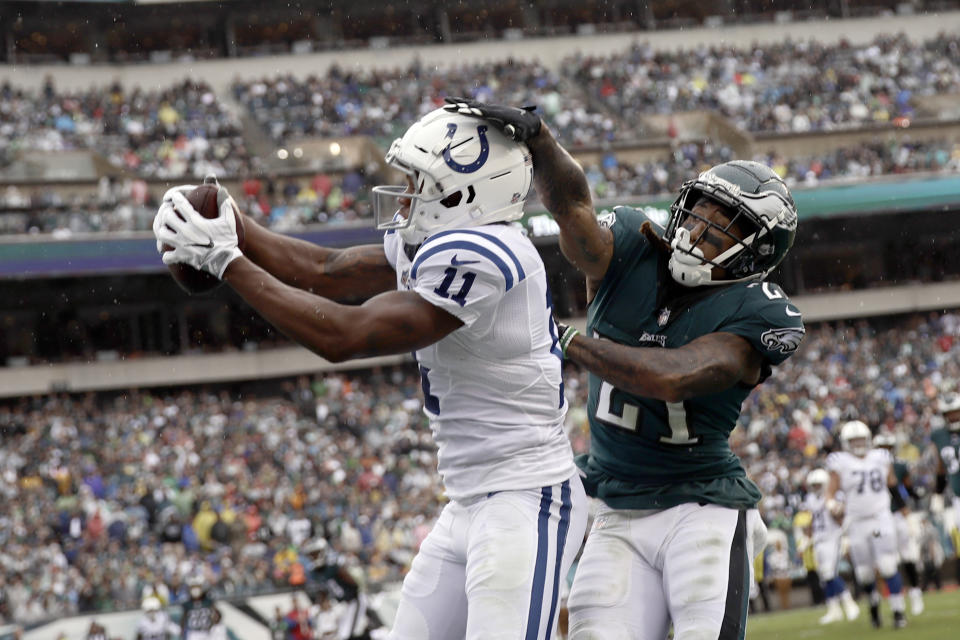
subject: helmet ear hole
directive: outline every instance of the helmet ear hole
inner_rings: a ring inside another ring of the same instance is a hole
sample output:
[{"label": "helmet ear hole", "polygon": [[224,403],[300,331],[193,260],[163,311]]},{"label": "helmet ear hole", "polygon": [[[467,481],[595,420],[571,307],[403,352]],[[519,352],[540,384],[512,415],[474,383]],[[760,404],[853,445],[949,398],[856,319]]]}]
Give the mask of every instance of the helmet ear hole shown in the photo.
[{"label": "helmet ear hole", "polygon": [[463,197],[463,193],[462,190],[448,196],[440,201],[440,204],[447,208],[451,208],[455,207],[459,205]]}]

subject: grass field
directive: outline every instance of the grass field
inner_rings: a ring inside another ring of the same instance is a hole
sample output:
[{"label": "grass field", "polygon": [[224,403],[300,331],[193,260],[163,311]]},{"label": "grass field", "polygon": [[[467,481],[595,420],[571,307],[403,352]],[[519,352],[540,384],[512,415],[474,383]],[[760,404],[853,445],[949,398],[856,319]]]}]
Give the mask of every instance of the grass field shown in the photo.
[{"label": "grass field", "polygon": [[905,629],[893,630],[892,617],[885,600],[882,609],[883,629],[875,630],[870,626],[869,611],[865,598],[860,598],[861,616],[853,622],[844,621],[822,626],[818,624],[818,619],[826,610],[821,607],[801,609],[779,613],[750,615],[746,636],[747,640],[850,640],[869,639],[894,635],[905,640],[951,640],[960,638],[960,589],[947,592],[929,592],[924,594],[926,609],[920,616],[910,616],[908,607],[908,624]]}]

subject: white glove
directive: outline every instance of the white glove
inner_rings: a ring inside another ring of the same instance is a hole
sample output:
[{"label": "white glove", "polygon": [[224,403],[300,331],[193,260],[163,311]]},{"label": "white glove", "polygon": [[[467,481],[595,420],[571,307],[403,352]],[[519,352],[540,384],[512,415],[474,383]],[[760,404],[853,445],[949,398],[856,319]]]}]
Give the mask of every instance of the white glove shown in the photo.
[{"label": "white glove", "polygon": [[[155,217],[153,223],[153,231],[157,240],[157,252],[163,254],[162,247],[163,243],[159,238],[159,232],[163,224],[161,214],[164,210],[162,204]],[[162,203],[166,203],[171,202],[172,195],[176,190],[186,195],[198,185],[181,185],[167,190],[162,199]]]},{"label": "white glove", "polygon": [[183,263],[207,272],[220,279],[229,264],[243,255],[238,247],[237,224],[232,198],[227,197],[221,205],[220,215],[213,219],[208,219],[199,214],[188,201],[181,188],[173,188],[166,193],[154,223],[154,231],[158,241],[158,248],[164,244],[171,245],[174,249],[161,254],[164,264]]}]

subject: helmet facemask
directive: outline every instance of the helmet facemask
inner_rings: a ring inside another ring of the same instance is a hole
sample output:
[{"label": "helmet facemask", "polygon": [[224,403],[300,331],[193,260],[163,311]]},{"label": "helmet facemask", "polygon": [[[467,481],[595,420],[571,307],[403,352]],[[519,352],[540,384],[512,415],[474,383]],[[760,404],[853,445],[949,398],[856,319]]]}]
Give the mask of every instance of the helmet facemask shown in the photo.
[{"label": "helmet facemask", "polygon": [[851,438],[847,443],[847,447],[850,452],[859,457],[864,457],[868,452],[870,447],[869,442],[869,438],[863,437]]},{"label": "helmet facemask", "polygon": [[950,393],[940,399],[938,403],[938,409],[943,418],[949,431],[960,431],[960,394]]},{"label": "helmet facemask", "polygon": [[441,230],[470,227],[519,219],[523,214],[523,201],[532,182],[532,162],[526,146],[513,141],[480,120],[439,109],[425,116],[411,127],[402,138],[394,141],[386,156],[387,163],[407,176],[408,186],[381,185],[373,188],[377,229],[398,230],[405,244],[418,245],[431,235]]}]

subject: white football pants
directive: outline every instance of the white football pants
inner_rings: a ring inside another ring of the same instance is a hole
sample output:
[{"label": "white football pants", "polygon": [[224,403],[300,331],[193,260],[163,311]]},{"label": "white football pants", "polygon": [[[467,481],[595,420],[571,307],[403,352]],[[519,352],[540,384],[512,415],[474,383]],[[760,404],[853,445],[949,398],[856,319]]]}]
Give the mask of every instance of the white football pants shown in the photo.
[{"label": "white football pants", "polygon": [[920,560],[920,550],[918,541],[918,537],[912,527],[910,520],[910,516],[906,515],[901,511],[893,512],[899,555],[901,562],[909,562],[918,563]]},{"label": "white football pants", "polygon": [[571,640],[664,640],[672,620],[675,640],[711,639],[732,640],[744,638],[749,591],[753,580],[753,559],[766,545],[766,528],[757,510],[740,510],[707,504],[690,503],[659,511],[614,510],[604,505],[599,508],[576,573],[569,600]]},{"label": "white football pants", "polygon": [[840,555],[842,539],[842,532],[838,530],[833,533],[827,535],[819,536],[814,541],[814,555],[817,568],[817,572],[821,582],[825,583],[837,577],[838,573],[838,566]]},{"label": "white football pants", "polygon": [[896,528],[892,514],[888,511],[873,518],[851,521],[845,525],[850,546],[850,556],[859,584],[864,585],[875,582],[875,571],[879,571],[882,577],[887,578],[897,572],[898,562],[898,554]]},{"label": "white football pants", "polygon": [[464,502],[452,501],[445,506],[438,521],[423,543],[402,586],[400,603],[389,640],[540,640],[556,637],[560,588],[581,546],[586,528],[588,504],[579,476],[575,475],[563,483],[540,489],[497,492]]}]

